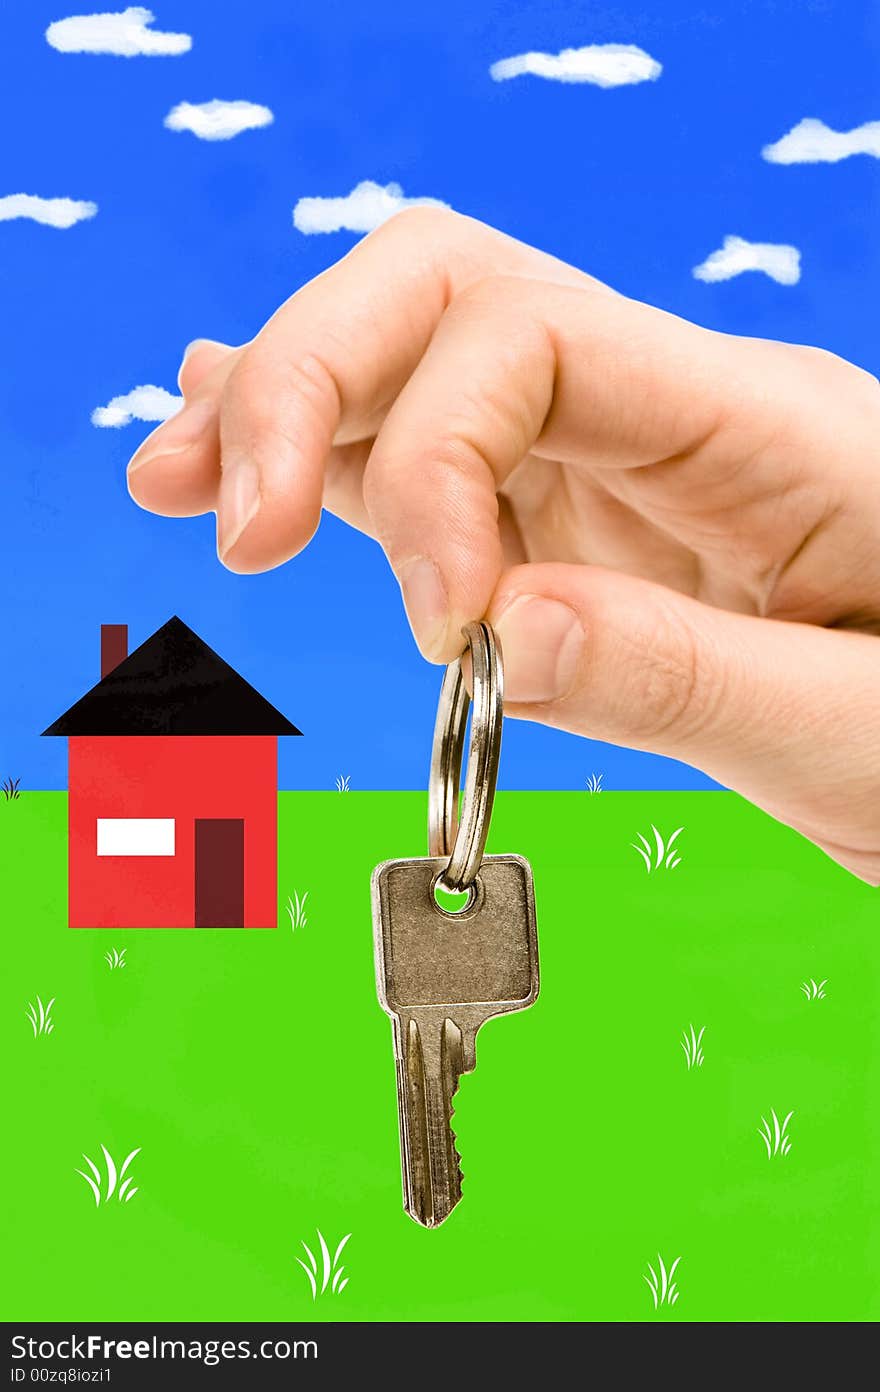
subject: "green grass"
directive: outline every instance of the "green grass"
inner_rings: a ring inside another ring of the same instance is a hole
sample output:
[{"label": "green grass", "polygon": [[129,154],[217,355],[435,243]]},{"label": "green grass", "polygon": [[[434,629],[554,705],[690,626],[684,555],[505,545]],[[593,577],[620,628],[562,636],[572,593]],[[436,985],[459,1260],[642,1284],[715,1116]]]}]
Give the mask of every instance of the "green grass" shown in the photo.
[{"label": "green grass", "polygon": [[[504,793],[497,800],[490,849],[526,853],[536,872],[542,993],[532,1010],[487,1024],[478,1040],[479,1065],[457,1096],[456,1126],[465,1177],[465,1200],[439,1231],[422,1231],[402,1214],[390,1026],[375,1000],[368,879],[377,860],[423,852],[425,797],[416,793],[281,794],[278,931],[69,931],[66,926],[65,795],[30,793],[0,806],[4,946],[0,1019],[7,1114],[2,1183],[5,1319],[870,1321],[880,1315],[880,1228],[877,1223],[880,1075],[878,894],[733,795],[718,793]],[[77,1171],[105,1145],[118,1163],[138,1146],[134,1201],[97,1205]],[[316,1299],[297,1260],[320,1229],[332,1254],[345,1234],[345,1290]],[[655,824],[665,837],[681,824],[678,867],[649,873],[630,844]],[[679,1300],[656,1311],[643,1277],[660,1252],[675,1269]],[[758,1129],[771,1108],[790,1119],[791,1153],[769,1160]],[[704,1065],[688,1071],[680,1040],[692,1022],[704,1027]],[[25,1009],[54,997],[52,1035],[35,1038]],[[292,892],[309,893],[307,924],[292,933],[285,905]],[[825,999],[807,1002],[800,983],[827,978]],[[104,952],[127,948],[125,970],[110,971]]]}]

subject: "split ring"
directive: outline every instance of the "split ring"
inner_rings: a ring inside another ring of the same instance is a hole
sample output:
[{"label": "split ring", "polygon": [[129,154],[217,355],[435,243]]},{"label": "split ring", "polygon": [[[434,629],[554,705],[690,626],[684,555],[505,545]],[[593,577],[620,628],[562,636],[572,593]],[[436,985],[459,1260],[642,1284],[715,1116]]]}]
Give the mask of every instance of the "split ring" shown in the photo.
[{"label": "split ring", "polygon": [[459,818],[459,795],[467,720],[471,701],[463,680],[460,657],[448,666],[442,682],[435,725],[429,784],[428,831],[429,853],[432,857],[448,857],[448,862],[437,883],[449,893],[459,893],[473,886],[481,863],[487,839],[498,774],[503,716],[503,673],[501,647],[491,627],[482,621],[468,624],[463,630],[471,653],[473,692],[473,712],[462,808]]}]

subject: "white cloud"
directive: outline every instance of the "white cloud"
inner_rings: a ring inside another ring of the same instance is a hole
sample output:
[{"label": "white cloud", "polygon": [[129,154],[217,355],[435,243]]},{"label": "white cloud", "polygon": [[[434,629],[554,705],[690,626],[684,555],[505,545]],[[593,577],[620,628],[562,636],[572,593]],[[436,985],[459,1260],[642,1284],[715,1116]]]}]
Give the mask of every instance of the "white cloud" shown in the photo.
[{"label": "white cloud", "polygon": [[46,38],[50,46],[63,53],[113,54],[119,56],[175,56],[186,52],[192,47],[192,38],[188,34],[157,31],[150,28],[155,18],[151,11],[142,7],[131,7],[122,12],[72,16],[51,23],[46,30]]},{"label": "white cloud", "polygon": [[490,66],[490,75],[496,81],[503,81],[527,74],[568,83],[590,83],[606,88],[658,79],[663,66],[642,49],[635,45],[603,44],[563,50],[557,54],[530,52],[497,61]]},{"label": "white cloud", "polygon": [[271,124],[274,119],[272,111],[267,107],[246,101],[224,101],[218,99],[198,104],[181,102],[171,110],[165,118],[164,125],[172,131],[189,131],[201,139],[212,141],[230,139],[246,130],[259,128]]},{"label": "white cloud", "polygon": [[152,385],[140,385],[123,395],[112,398],[106,406],[96,408],[91,415],[92,424],[98,427],[121,427],[129,424],[135,419],[147,422],[162,422],[177,412],[183,404],[183,397],[173,395],[163,388]]},{"label": "white cloud", "polygon": [[440,200],[426,197],[404,197],[401,185],[390,183],[384,187],[372,181],[362,181],[346,197],[306,197],[299,199],[293,211],[294,226],[301,232],[306,234],[335,232],[343,229],[354,232],[370,232],[404,207],[419,205],[446,207]]},{"label": "white cloud", "polygon": [[693,277],[706,282],[715,282],[727,280],[747,271],[761,271],[781,285],[794,285],[800,280],[800,250],[794,246],[783,244],[751,243],[737,236],[725,236],[722,248],[715,251],[701,264],[693,268]]},{"label": "white cloud", "polygon": [[849,131],[835,131],[820,120],[808,118],[802,120],[777,142],[765,146],[762,150],[763,159],[779,164],[814,163],[835,163],[854,155],[865,154],[880,159],[880,121],[868,122]]},{"label": "white cloud", "polygon": [[27,219],[60,229],[67,229],[79,222],[94,217],[98,210],[96,203],[65,198],[45,198],[38,196],[19,193],[0,197],[0,221]]}]

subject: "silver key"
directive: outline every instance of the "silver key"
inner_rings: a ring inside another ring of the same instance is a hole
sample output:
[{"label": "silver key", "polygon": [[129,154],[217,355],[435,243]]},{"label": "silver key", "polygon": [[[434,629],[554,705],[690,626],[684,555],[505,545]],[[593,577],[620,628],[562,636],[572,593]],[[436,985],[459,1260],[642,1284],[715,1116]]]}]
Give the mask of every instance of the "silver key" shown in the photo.
[{"label": "silver key", "polygon": [[372,888],[378,995],[393,1023],[405,1211],[423,1226],[436,1227],[445,1220],[461,1198],[462,1175],[452,1127],[453,1101],[461,1075],[476,1068],[475,1038],[479,1027],[490,1017],[527,1008],[538,997],[539,981],[533,884],[529,862],[517,855],[484,856],[465,908],[449,913],[436,902],[433,888],[447,865],[446,858],[388,861],[375,869]]}]

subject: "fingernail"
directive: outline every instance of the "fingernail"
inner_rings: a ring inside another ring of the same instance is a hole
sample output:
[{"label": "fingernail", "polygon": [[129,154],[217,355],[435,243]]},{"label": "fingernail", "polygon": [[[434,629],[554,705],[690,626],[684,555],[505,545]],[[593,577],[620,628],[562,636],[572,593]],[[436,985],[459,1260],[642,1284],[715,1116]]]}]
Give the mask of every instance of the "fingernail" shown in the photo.
[{"label": "fingernail", "polygon": [[559,700],[567,695],[575,682],[583,646],[584,634],[580,620],[574,610],[564,603],[538,596],[525,595],[518,597],[502,612],[495,625],[501,644],[503,658],[505,699],[521,703],[538,703]]},{"label": "fingernail", "polygon": [[437,567],[430,559],[416,556],[399,567],[398,575],[406,610],[411,626],[422,651],[429,658],[438,654],[442,649],[448,624],[448,599],[444,583]]},{"label": "fingernail", "polygon": [[158,457],[179,453],[195,444],[216,415],[217,405],[213,398],[200,398],[186,404],[173,416],[154,431],[136,452],[128,466],[130,474]]},{"label": "fingernail", "polygon": [[257,513],[260,505],[259,472],[253,461],[244,456],[231,461],[227,459],[223,461],[221,482],[218,501],[218,552],[223,560],[236,544]]}]

